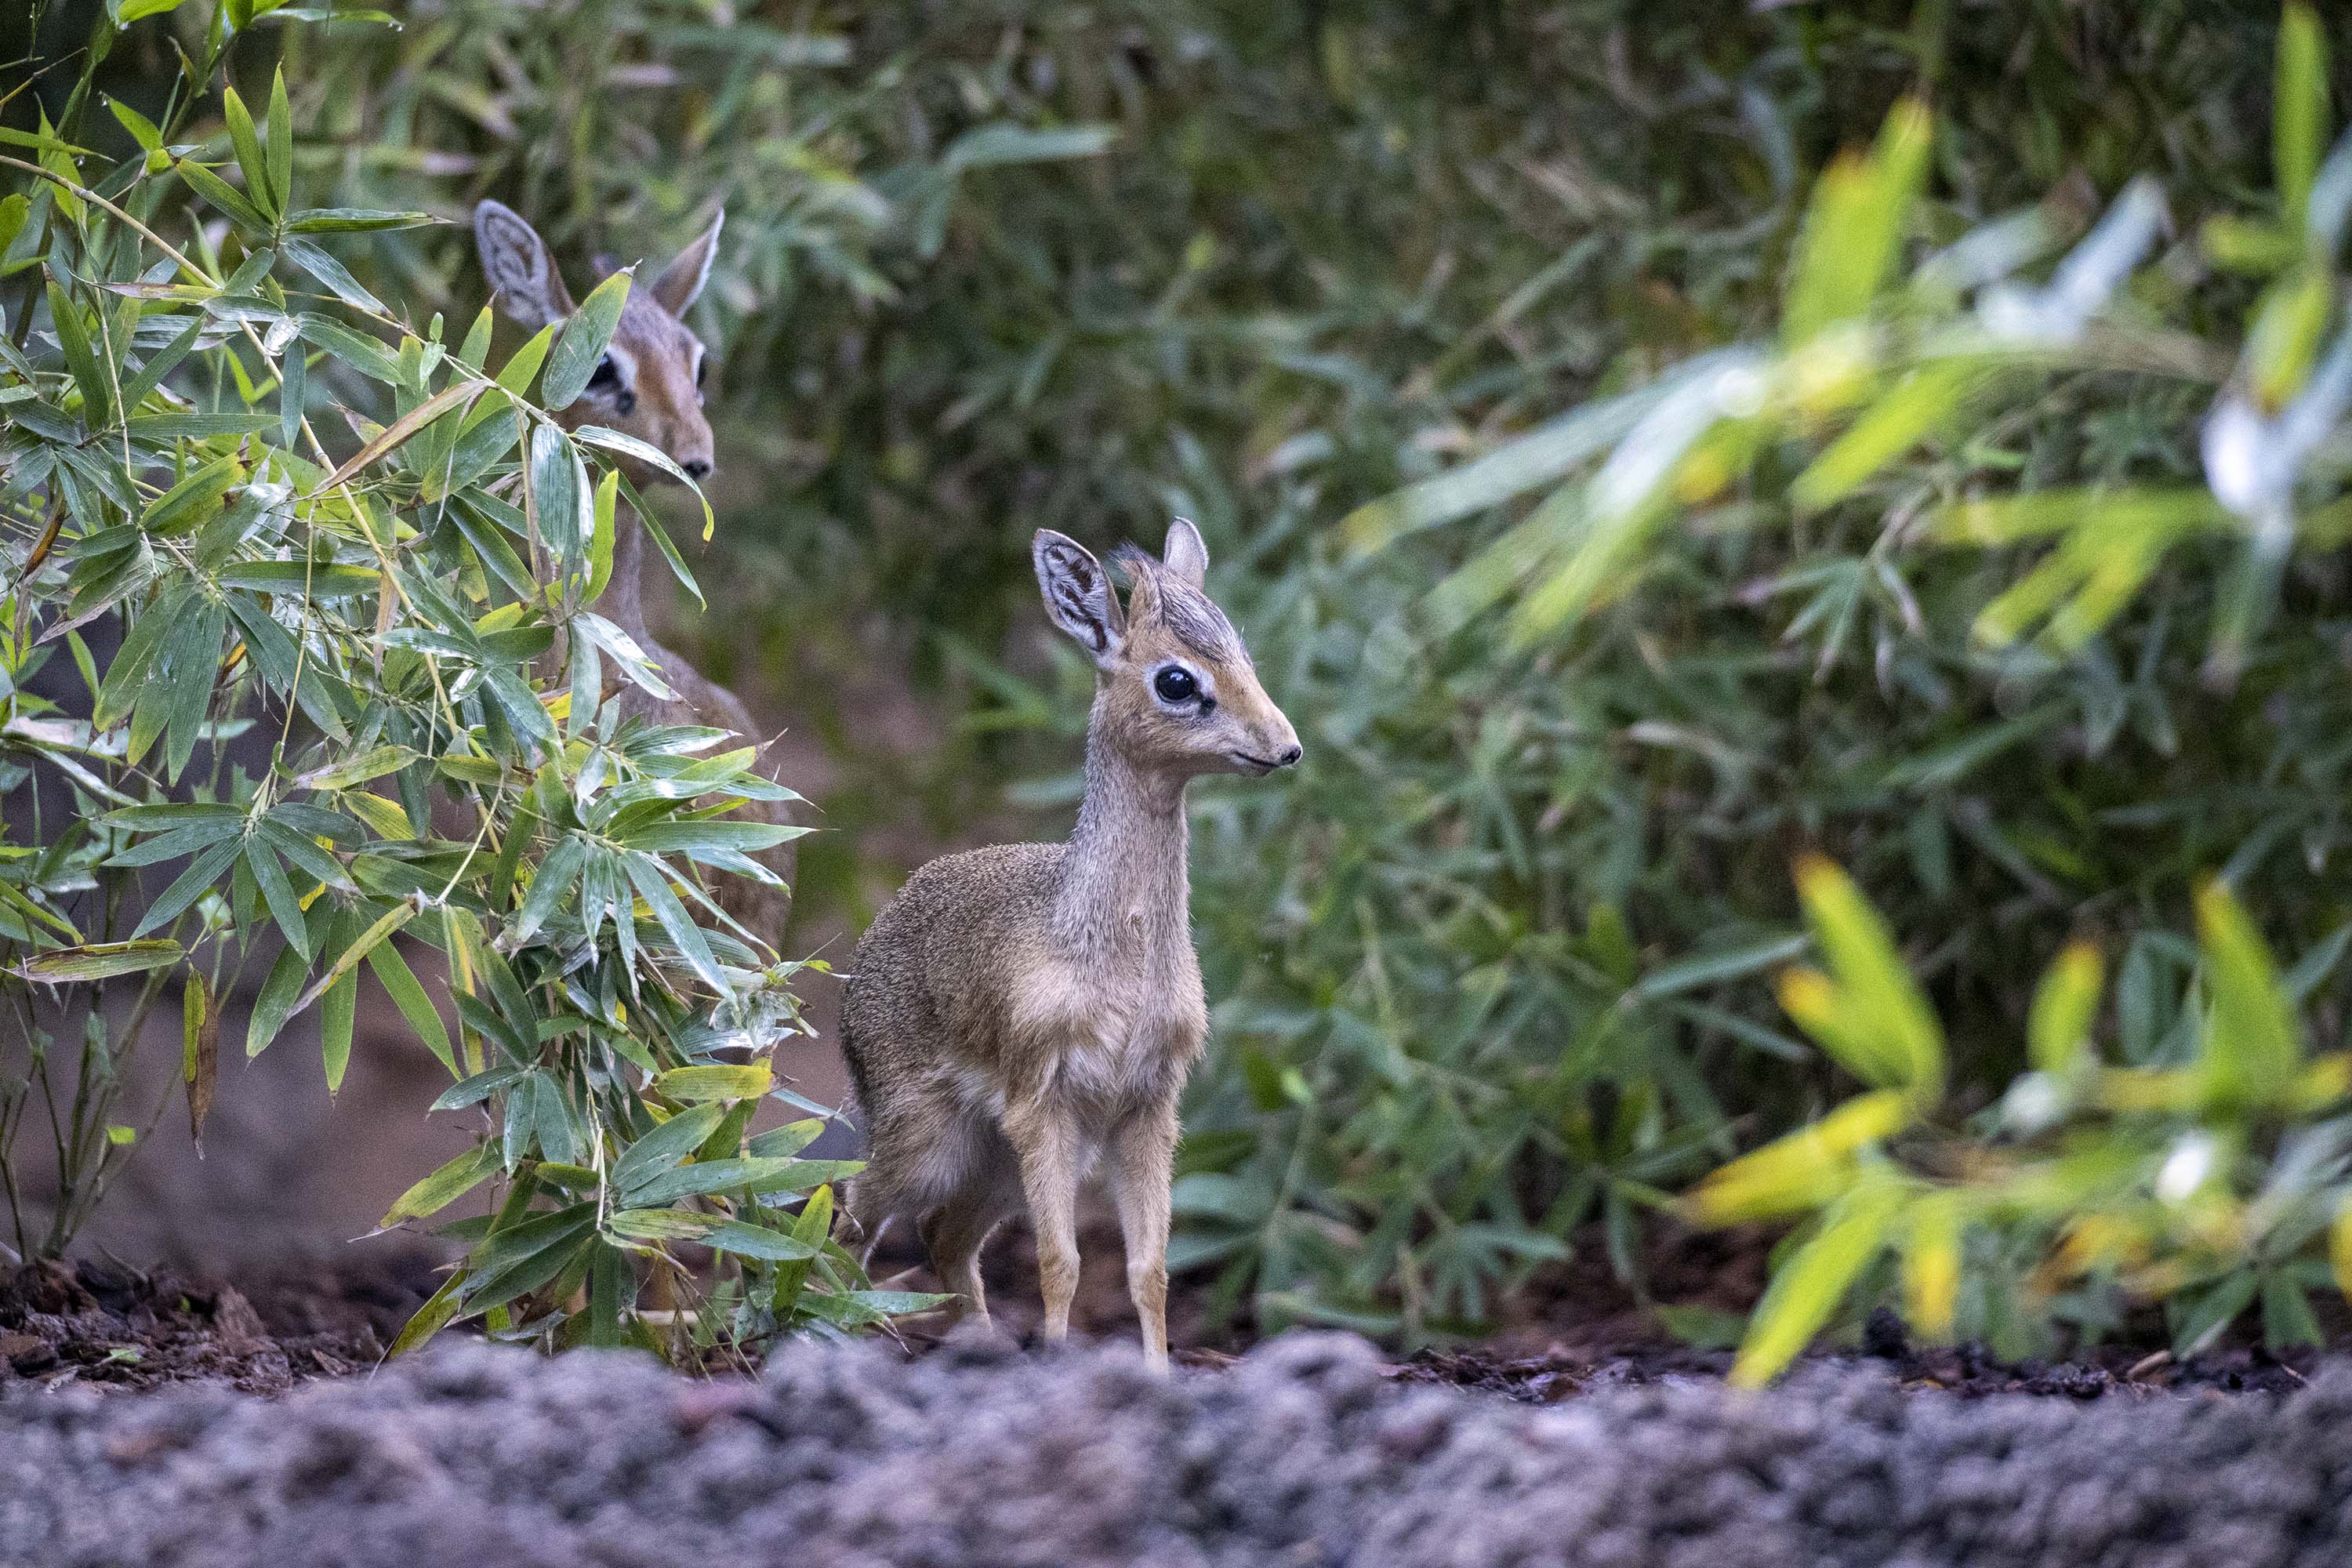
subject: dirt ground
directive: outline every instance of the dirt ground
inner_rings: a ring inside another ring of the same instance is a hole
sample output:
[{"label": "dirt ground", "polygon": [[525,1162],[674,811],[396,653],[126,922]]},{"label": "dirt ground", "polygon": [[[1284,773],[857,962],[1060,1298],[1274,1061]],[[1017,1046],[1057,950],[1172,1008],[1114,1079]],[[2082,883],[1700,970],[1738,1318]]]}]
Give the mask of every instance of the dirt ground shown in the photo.
[{"label": "dirt ground", "polygon": [[[279,1395],[300,1384],[375,1372],[401,1327],[438,1285],[440,1253],[420,1241],[393,1237],[237,1272],[233,1283],[171,1269],[142,1272],[104,1258],[0,1272],[0,1386],[139,1393],[184,1383],[223,1384],[249,1394]],[[1623,1388],[1720,1383],[1731,1355],[1675,1342],[1604,1269],[1568,1270],[1539,1295],[1549,1321],[1531,1314],[1489,1342],[1383,1361],[1381,1375],[1401,1384],[1447,1387],[1524,1403],[1554,1404]],[[2131,1401],[2194,1392],[2285,1394],[2305,1386],[2318,1360],[2315,1352],[2283,1359],[2241,1345],[2181,1363],[2142,1343],[2099,1346],[2059,1362],[2004,1363],[1971,1346],[1912,1345],[1893,1313],[1880,1313],[1855,1349],[1816,1351],[1811,1366],[1917,1394],[2025,1394],[2082,1402],[2110,1395]],[[1087,1260],[1072,1324],[1080,1339],[1131,1344],[1135,1331],[1115,1228],[1097,1223],[1083,1237]],[[1200,1289],[1180,1281],[1170,1306],[1176,1360],[1194,1373],[1228,1369],[1258,1338],[1252,1324],[1210,1325]],[[997,1330],[1007,1343],[1034,1345],[1039,1318],[1034,1255],[1024,1235],[992,1247],[987,1271]],[[1720,1255],[1726,1259],[1715,1299],[1737,1302],[1744,1289],[1743,1251],[1717,1237],[1669,1237],[1659,1257],[1665,1276]],[[961,1337],[942,1314],[908,1321],[889,1353],[909,1360],[942,1352]],[[891,1282],[926,1289],[936,1283],[918,1267]],[[880,1252],[877,1271],[910,1259]]]},{"label": "dirt ground", "polygon": [[1885,1378],[1815,1368],[1789,1387],[1742,1398],[1705,1379],[1604,1388],[1546,1408],[1400,1381],[1360,1339],[1284,1335],[1222,1371],[1153,1378],[1127,1346],[1045,1354],[961,1339],[912,1362],[874,1347],[793,1349],[756,1381],[694,1382],[622,1352],[583,1352],[550,1363],[482,1344],[454,1344],[373,1376],[316,1383],[277,1401],[192,1385],[133,1399],[0,1390],[0,1563],[5,1568],[493,1563],[510,1568],[729,1563],[963,1568],[1507,1568],[1513,1564],[1715,1568],[1741,1563],[2262,1568],[2342,1563],[2352,1552],[2352,1365],[2330,1364],[2293,1394],[2074,1400],[1906,1394]]}]

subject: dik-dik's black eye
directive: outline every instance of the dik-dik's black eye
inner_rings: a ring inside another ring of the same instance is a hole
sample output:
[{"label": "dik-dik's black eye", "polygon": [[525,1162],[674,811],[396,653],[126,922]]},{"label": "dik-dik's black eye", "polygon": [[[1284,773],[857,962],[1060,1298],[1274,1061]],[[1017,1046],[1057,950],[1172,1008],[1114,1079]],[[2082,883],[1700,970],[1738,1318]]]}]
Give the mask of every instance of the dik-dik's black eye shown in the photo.
[{"label": "dik-dik's black eye", "polygon": [[1199,683],[1192,672],[1181,667],[1170,666],[1160,670],[1154,679],[1154,688],[1160,700],[1171,704],[1181,704],[1191,701],[1199,696]]},{"label": "dik-dik's black eye", "polygon": [[609,353],[601,357],[587,384],[593,390],[610,391],[618,387],[621,382],[617,364]]}]

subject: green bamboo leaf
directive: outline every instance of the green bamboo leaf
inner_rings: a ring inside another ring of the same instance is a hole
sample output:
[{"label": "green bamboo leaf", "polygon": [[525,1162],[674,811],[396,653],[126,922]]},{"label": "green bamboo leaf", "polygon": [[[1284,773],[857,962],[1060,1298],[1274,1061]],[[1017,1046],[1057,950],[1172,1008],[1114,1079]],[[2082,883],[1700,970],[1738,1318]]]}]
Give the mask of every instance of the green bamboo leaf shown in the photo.
[{"label": "green bamboo leaf", "polygon": [[295,788],[326,791],[346,790],[404,768],[421,755],[406,745],[383,744],[298,775],[292,782]]},{"label": "green bamboo leaf", "polygon": [[2223,883],[2209,880],[2196,894],[2197,921],[2210,1012],[2204,1033],[2200,1066],[2215,1095],[2239,1104],[2265,1103],[2284,1091],[2301,1061],[2302,1047],[2293,1010],[2279,982],[2271,952],[2240,904]]},{"label": "green bamboo leaf", "polygon": [[658,1243],[672,1241],[701,1241],[722,1223],[719,1215],[697,1211],[665,1207],[641,1207],[618,1210],[605,1223],[610,1233],[633,1240]]},{"label": "green bamboo leaf", "polygon": [[166,777],[175,781],[187,766],[210,711],[210,700],[218,673],[228,617],[226,604],[209,594],[197,595],[190,618],[177,630],[168,645]]},{"label": "green bamboo leaf", "polygon": [[[165,345],[152,353],[137,375],[124,386],[122,407],[126,416],[139,409],[165,376],[181,363],[194,347],[206,324],[205,318],[199,316],[189,321],[185,327]],[[131,433],[135,436],[140,433],[134,428]]]},{"label": "green bamboo leaf", "polygon": [[[667,874],[658,860],[634,851],[619,857],[627,877],[653,912],[656,920],[702,982],[723,995],[731,990],[718,966],[705,937],[668,886]],[[706,1069],[686,1068],[678,1071],[694,1072]],[[750,1069],[709,1069],[715,1072]],[[764,1075],[766,1068],[761,1064],[757,1069]]]},{"label": "green bamboo leaf", "polygon": [[755,1099],[767,1093],[773,1081],[771,1068],[763,1062],[740,1065],[715,1064],[674,1068],[658,1075],[652,1086],[654,1091],[669,1099],[690,1102],[741,1099]]},{"label": "green bamboo leaf", "polygon": [[2035,994],[2029,1019],[2029,1055],[2036,1070],[2063,1075],[2084,1053],[2103,989],[2103,965],[2097,949],[2087,942],[2071,942],[2047,972]]},{"label": "green bamboo leaf", "polygon": [[[143,152],[153,153],[162,148],[162,132],[150,120],[132,106],[110,97],[107,100],[108,109]],[[0,251],[5,251],[5,244],[0,244]]]},{"label": "green bamboo leaf", "polygon": [[232,563],[220,569],[217,579],[223,584],[319,602],[324,602],[378,591],[382,583],[381,574],[361,568],[314,562],[249,561]]},{"label": "green bamboo leaf", "polygon": [[[248,1059],[263,1052],[274,1040],[291,1016],[310,964],[303,952],[289,943],[281,949],[256,1000],[249,1024],[246,1047]],[[315,934],[323,938],[326,916],[322,907]]]},{"label": "green bamboo leaf", "polygon": [[398,363],[379,343],[322,317],[307,313],[298,319],[299,335],[369,379],[393,386],[404,381]]},{"label": "green bamboo leaf", "polygon": [[347,1068],[353,1038],[356,1012],[357,975],[348,971],[324,992],[321,1008],[322,1062],[330,1097],[338,1094]]},{"label": "green bamboo leaf", "polygon": [[542,399],[549,409],[561,409],[579,399],[608,347],[623,310],[632,282],[632,269],[623,268],[604,279],[558,328],[541,381]]},{"label": "green bamboo leaf", "polygon": [[378,947],[418,913],[418,906],[404,900],[384,912],[362,931],[357,930],[357,916],[348,913],[338,916],[341,928],[337,934],[343,942],[329,966],[313,983],[294,1007],[297,1014],[304,1010],[336,985],[351,978],[351,988],[355,995],[354,972],[361,962],[372,956]]},{"label": "green bamboo leaf", "polygon": [[150,505],[141,520],[141,529],[152,535],[168,536],[192,531],[218,510],[224,492],[241,481],[245,472],[236,455],[220,458],[192,471]]},{"label": "green bamboo leaf", "polygon": [[387,940],[370,948],[365,959],[383,988],[420,1040],[454,1076],[459,1070],[443,1020],[396,946]]},{"label": "green bamboo leaf", "polygon": [[517,350],[494,378],[499,386],[519,400],[527,398],[533,380],[548,354],[555,331],[553,323],[542,328]]},{"label": "green bamboo leaf", "polygon": [[325,286],[345,303],[378,315],[389,313],[383,302],[356,280],[339,260],[308,239],[289,236],[279,241],[278,250],[310,277]]},{"label": "green bamboo leaf", "polygon": [[173,164],[175,171],[194,194],[229,217],[248,238],[260,239],[272,234],[272,222],[243,195],[207,167],[190,159],[181,157]]},{"label": "green bamboo leaf", "polygon": [[[794,1238],[814,1248],[821,1248],[830,1237],[835,1205],[831,1187],[821,1187],[810,1195],[791,1229]],[[791,1322],[814,1258],[780,1262],[773,1271],[771,1308],[779,1322]]]},{"label": "green bamboo leaf", "polygon": [[536,1217],[492,1236],[489,1246],[473,1260],[474,1276],[466,1294],[466,1310],[478,1311],[499,1306],[551,1283],[594,1241],[595,1205],[587,1203]]},{"label": "green bamboo leaf", "polygon": [[698,1104],[668,1119],[654,1131],[628,1146],[613,1166],[612,1179],[616,1190],[625,1194],[653,1173],[668,1169],[699,1147],[727,1112],[725,1106],[715,1103]]},{"label": "green bamboo leaf", "polygon": [[540,532],[569,571],[580,558],[587,531],[583,526],[583,510],[589,494],[583,467],[570,439],[553,425],[541,424],[531,433],[529,475]]},{"label": "green bamboo leaf", "polygon": [[1835,504],[1959,414],[1984,373],[1967,362],[1955,360],[1930,364],[1916,371],[1878,396],[1867,411],[1790,484],[1790,500],[1802,510],[1818,510]]},{"label": "green bamboo leaf", "polygon": [[468,1148],[413,1185],[396,1200],[379,1224],[379,1228],[389,1228],[407,1219],[426,1217],[458,1199],[501,1168],[494,1147],[486,1143]]},{"label": "green bamboo leaf", "polygon": [[244,177],[247,198],[255,211],[266,219],[274,219],[278,208],[270,195],[267,162],[250,112],[232,85],[223,88],[224,115],[240,170]]},{"label": "green bamboo leaf", "polygon": [[94,352],[83,315],[66,292],[53,280],[46,286],[52,323],[68,369],[83,398],[85,422],[96,430],[113,423],[110,378]]},{"label": "green bamboo leaf", "polygon": [[1838,1005],[1848,1013],[1851,1030],[1871,1041],[1873,1058],[1885,1061],[1893,1071],[1884,1082],[1915,1095],[1921,1103],[1932,1103],[1941,1095],[1944,1074],[1944,1044],[1941,1030],[1880,916],[1842,870],[1826,859],[1814,855],[1801,861],[1797,872],[1801,898],[1837,985]]},{"label": "green bamboo leaf", "polygon": [[517,947],[530,937],[554,913],[565,894],[577,883],[588,856],[588,845],[578,835],[568,832],[561,836],[556,846],[535,868],[529,889],[507,940]]},{"label": "green bamboo leaf", "polygon": [[244,840],[245,862],[273,918],[289,944],[307,964],[312,954],[306,916],[271,843],[257,835]]},{"label": "green bamboo leaf", "polygon": [[1869,308],[1895,265],[1905,226],[1928,167],[1933,127],[1931,112],[1917,100],[1906,100],[1892,110],[1868,158],[1850,154],[1837,161],[1821,176],[1800,237],[1783,320],[1782,342],[1792,349]]},{"label": "green bamboo leaf", "polygon": [[145,912],[132,934],[135,939],[169,923],[192,905],[238,857],[242,840],[231,840],[201,852]]},{"label": "green bamboo leaf", "polygon": [[[429,225],[437,221],[428,212],[356,208],[316,208],[289,213],[285,226],[289,234],[385,231]],[[479,363],[478,351],[466,357],[469,363]]]},{"label": "green bamboo leaf", "polygon": [[1883,1251],[1902,1194],[1894,1183],[1879,1181],[1859,1186],[1832,1210],[1822,1230],[1777,1272],[1756,1310],[1728,1380],[1737,1387],[1757,1387],[1771,1380],[1797,1356],[1830,1320],[1864,1268]]},{"label": "green bamboo leaf", "polygon": [[714,1226],[698,1238],[707,1247],[741,1256],[772,1261],[805,1260],[815,1258],[822,1250],[822,1244],[803,1241],[786,1232],[735,1220]]},{"label": "green bamboo leaf", "polygon": [[[468,1276],[465,1269],[457,1269],[411,1317],[387,1351],[388,1357],[397,1357],[416,1350],[455,1318],[459,1308],[462,1292]],[[169,0],[170,4],[177,5],[180,0]]]},{"label": "green bamboo leaf", "polygon": [[2315,9],[2297,0],[2284,8],[2276,58],[2273,106],[2273,163],[2284,220],[2291,229],[2303,227],[2330,116],[2326,40]]},{"label": "green bamboo leaf", "polygon": [[285,213],[291,205],[292,123],[281,62],[274,73],[270,98],[265,119],[266,174],[274,212]]},{"label": "green bamboo leaf", "polygon": [[169,939],[108,942],[49,950],[31,955],[8,972],[27,980],[48,984],[83,983],[177,964],[186,954],[179,942]]},{"label": "green bamboo leaf", "polygon": [[714,522],[714,514],[698,484],[665,452],[640,438],[599,426],[583,426],[572,434],[576,441],[632,458],[668,476],[694,494],[702,508],[706,539]]}]

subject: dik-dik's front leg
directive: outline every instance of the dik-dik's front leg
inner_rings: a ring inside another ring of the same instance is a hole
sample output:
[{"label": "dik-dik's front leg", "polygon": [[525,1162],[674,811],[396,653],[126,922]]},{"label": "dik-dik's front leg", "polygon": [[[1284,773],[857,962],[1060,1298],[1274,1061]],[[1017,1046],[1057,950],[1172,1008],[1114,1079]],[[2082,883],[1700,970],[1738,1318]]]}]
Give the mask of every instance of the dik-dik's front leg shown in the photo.
[{"label": "dik-dik's front leg", "polygon": [[1105,1150],[1106,1174],[1122,1227],[1130,1294],[1138,1311],[1147,1363],[1164,1372],[1169,1362],[1166,1324],[1167,1266],[1173,1152],[1179,1134],[1178,1110],[1172,1096],[1166,1103],[1135,1112],[1115,1126]]},{"label": "dik-dik's front leg", "polygon": [[1040,1100],[1009,1107],[1001,1124],[1019,1163],[1024,1193],[1034,1230],[1045,1312],[1043,1332],[1047,1342],[1065,1339],[1079,1270],[1075,1219],[1076,1196],[1079,1179],[1079,1137],[1070,1116],[1049,1102]]}]

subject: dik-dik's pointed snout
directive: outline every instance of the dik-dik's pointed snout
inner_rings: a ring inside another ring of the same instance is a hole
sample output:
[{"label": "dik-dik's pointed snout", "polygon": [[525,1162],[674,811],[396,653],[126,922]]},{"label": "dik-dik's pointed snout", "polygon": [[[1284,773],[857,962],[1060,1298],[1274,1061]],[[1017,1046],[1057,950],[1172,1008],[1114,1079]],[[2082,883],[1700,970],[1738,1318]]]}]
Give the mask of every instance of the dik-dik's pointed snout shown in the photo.
[{"label": "dik-dik's pointed snout", "polygon": [[1231,752],[1231,759],[1242,769],[1260,777],[1298,763],[1304,752],[1290,721],[1269,702],[1265,704],[1265,715],[1250,727],[1250,738],[1245,746]]}]

